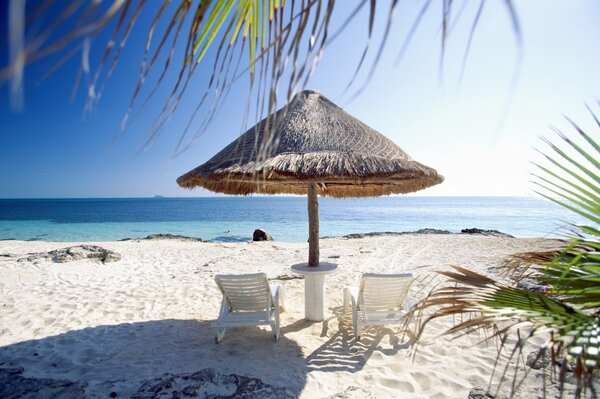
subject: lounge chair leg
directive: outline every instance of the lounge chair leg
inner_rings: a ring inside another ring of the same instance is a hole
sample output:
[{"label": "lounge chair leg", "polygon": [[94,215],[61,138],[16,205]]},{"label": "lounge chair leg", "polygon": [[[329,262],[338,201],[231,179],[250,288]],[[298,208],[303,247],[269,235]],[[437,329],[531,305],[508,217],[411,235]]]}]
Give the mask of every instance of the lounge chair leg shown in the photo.
[{"label": "lounge chair leg", "polygon": [[357,320],[355,318],[353,325],[354,323],[354,330],[356,342],[360,340],[361,327]]},{"label": "lounge chair leg", "polygon": [[215,343],[217,344],[221,342],[225,334],[226,330],[226,328],[217,328],[217,333],[215,337]]},{"label": "lounge chair leg", "polygon": [[271,326],[273,332],[273,336],[275,341],[279,341],[278,340],[280,334],[280,330],[277,324],[276,323],[272,323]]}]

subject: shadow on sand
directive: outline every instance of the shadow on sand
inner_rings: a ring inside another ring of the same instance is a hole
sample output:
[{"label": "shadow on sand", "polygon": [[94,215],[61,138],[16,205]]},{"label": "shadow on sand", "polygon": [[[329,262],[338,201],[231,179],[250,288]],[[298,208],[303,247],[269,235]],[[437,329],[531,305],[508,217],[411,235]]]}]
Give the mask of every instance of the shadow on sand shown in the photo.
[{"label": "shadow on sand", "polygon": [[[271,333],[257,328],[245,328],[237,333],[228,334],[224,342],[218,345],[214,344],[214,332],[208,321],[183,320],[163,320],[100,326],[73,331],[54,336],[12,344],[0,348],[0,394],[2,398],[37,397],[79,398],[84,397],[111,397],[111,393],[121,398],[138,395],[143,385],[156,391],[167,373],[190,382],[190,374],[208,370],[213,380],[204,385],[221,385],[225,389],[214,393],[227,397],[255,397],[249,389],[260,390],[261,398],[296,397],[302,390],[306,382],[307,366],[297,343],[282,336],[276,344],[273,340]],[[243,387],[232,387],[231,381],[243,383]],[[235,373],[234,379],[224,377]],[[162,386],[174,385],[163,381]],[[280,368],[285,365],[285,374]],[[8,386],[11,380],[14,386]]]},{"label": "shadow on sand", "polygon": [[[279,341],[274,343],[270,331],[254,328],[234,329],[226,335],[225,340],[217,346],[214,342],[214,332],[209,321],[183,320],[172,319],[98,326],[0,347],[0,396],[9,398],[32,397],[78,398],[83,397],[110,397],[113,393],[120,397],[163,397],[167,390],[170,398],[176,388],[181,395],[183,388],[206,397],[206,385],[218,390],[212,393],[224,398],[262,398],[297,397],[305,386],[310,371],[359,373],[375,351],[390,356],[410,348],[412,341],[407,341],[403,334],[386,327],[364,329],[361,340],[357,342],[352,331],[351,317],[340,307],[333,309],[334,315],[321,323],[322,329],[320,336],[328,339],[306,358],[300,345],[285,335],[313,327],[315,323],[301,320],[282,327]],[[386,343],[380,342],[387,336]],[[331,329],[336,329],[330,337]]]},{"label": "shadow on sand", "polygon": [[[392,356],[403,350],[409,351],[413,343],[413,339],[403,332],[401,328],[397,328],[398,332],[388,327],[364,327],[360,341],[354,339],[351,314],[343,312],[343,307],[332,308],[333,315],[322,322],[321,337],[328,337],[330,328],[338,328],[331,337],[306,358],[306,364],[308,371],[337,372],[345,372],[356,373],[363,369],[369,359],[376,351],[388,356]],[[281,329],[283,334],[302,330],[314,324],[305,320],[300,320]],[[382,346],[382,341],[387,335],[389,344]],[[331,321],[337,321],[337,325]]]}]

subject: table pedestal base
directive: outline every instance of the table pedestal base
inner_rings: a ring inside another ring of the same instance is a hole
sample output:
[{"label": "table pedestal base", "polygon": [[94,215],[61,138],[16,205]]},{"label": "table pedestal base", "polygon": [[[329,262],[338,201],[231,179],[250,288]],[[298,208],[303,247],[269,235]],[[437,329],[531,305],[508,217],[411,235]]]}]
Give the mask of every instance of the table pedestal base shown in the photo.
[{"label": "table pedestal base", "polygon": [[327,310],[325,291],[325,276],[336,271],[338,265],[331,263],[321,263],[316,267],[309,267],[307,263],[302,263],[291,266],[294,273],[305,275],[305,319],[312,321],[323,321],[326,317],[326,308]]}]

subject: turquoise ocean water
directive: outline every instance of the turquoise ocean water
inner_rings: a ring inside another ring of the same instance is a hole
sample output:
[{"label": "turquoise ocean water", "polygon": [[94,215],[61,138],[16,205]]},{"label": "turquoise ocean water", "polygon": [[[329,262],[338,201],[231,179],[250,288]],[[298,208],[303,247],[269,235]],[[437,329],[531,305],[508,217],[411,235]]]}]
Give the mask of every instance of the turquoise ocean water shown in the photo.
[{"label": "turquoise ocean water", "polygon": [[[305,242],[308,235],[306,197],[206,197],[201,198],[125,198],[101,199],[0,199],[0,239],[59,241],[107,241],[139,237],[157,233],[167,233],[198,237],[206,240],[231,242],[251,240],[253,229],[264,228],[278,241]],[[435,197],[397,196],[362,199],[319,198],[320,236],[338,236],[352,233],[413,231],[424,228],[442,229],[457,232],[464,228],[495,229],[520,237],[552,236],[558,234],[566,221],[577,222],[572,214],[549,202],[530,197]]]}]

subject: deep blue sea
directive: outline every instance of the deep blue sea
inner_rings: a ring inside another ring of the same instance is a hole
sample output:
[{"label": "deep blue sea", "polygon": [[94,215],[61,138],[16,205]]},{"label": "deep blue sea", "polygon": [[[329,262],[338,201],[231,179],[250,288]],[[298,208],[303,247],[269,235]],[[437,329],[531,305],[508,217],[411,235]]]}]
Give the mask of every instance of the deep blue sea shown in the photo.
[{"label": "deep blue sea", "polygon": [[[59,241],[106,241],[142,237],[156,233],[180,234],[215,241],[250,241],[255,228],[263,228],[278,241],[306,242],[308,234],[306,197],[205,197],[200,198],[124,198],[100,199],[0,199],[0,239]],[[566,222],[577,222],[577,217],[550,202],[528,197],[433,197],[396,196],[364,199],[343,199],[319,198],[320,236],[336,236],[360,232],[413,231],[423,228],[443,229],[457,232],[464,228],[496,229],[519,237],[553,236],[559,234]]]}]

